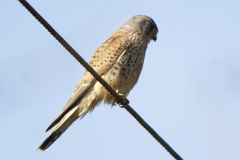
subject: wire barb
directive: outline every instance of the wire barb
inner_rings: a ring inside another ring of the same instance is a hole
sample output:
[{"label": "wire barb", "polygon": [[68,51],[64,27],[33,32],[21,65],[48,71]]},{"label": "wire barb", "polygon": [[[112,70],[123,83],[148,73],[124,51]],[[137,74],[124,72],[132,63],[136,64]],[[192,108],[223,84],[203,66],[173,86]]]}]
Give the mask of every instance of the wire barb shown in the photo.
[{"label": "wire barb", "polygon": [[[118,102],[124,105],[125,101],[123,97],[114,91],[108,83],[104,80],[102,78],[76,51],[56,32],[40,14],[38,14],[36,10],[25,0],[19,0],[20,3],[37,19],[62,45],[82,66],[92,74],[94,78],[98,81],[107,89],[109,93],[115,97],[117,101]],[[125,108],[146,130],[166,149],[174,158],[178,160],[182,160],[182,158],[165,142],[149,125],[132,109],[128,104]]]}]

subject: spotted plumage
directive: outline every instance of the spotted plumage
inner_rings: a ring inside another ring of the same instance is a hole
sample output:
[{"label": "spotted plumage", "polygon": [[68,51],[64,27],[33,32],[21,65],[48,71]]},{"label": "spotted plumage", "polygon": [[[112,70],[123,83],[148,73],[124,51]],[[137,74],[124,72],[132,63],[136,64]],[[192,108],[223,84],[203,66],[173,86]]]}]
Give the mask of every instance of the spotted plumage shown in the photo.
[{"label": "spotted plumage", "polygon": [[[133,17],[124,24],[100,47],[97,50],[94,54],[89,63],[98,74],[109,83],[114,90],[118,93],[125,96],[127,95],[137,82],[141,72],[148,43],[152,40],[156,40],[158,29],[154,21],[149,16],[139,15]],[[59,138],[64,131],[78,118],[83,118],[88,112],[93,110],[97,104],[103,101],[107,103],[112,103],[113,97],[100,83],[96,81],[90,73],[86,71],[82,79],[76,87],[69,101],[57,117],[47,129],[47,131],[56,126],[50,135],[41,145],[38,150],[42,151],[48,148],[55,140]]]}]

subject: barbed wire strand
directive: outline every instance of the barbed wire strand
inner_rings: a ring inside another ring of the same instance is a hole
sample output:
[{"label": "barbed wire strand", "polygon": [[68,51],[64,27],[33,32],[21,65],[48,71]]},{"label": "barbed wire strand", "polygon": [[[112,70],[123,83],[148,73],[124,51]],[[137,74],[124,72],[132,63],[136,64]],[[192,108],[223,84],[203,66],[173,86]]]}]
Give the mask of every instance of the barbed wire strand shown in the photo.
[{"label": "barbed wire strand", "polygon": [[[118,103],[123,104],[124,104],[125,101],[123,97],[117,94],[106,81],[102,79],[100,75],[80,56],[61,36],[47,23],[41,15],[39,15],[35,9],[25,0],[19,0],[20,3],[37,19],[63,46],[67,51],[71,53],[73,57],[89,71],[97,81],[98,81],[107,89],[110,94],[114,96]],[[143,127],[163,146],[174,158],[178,160],[182,160],[182,159],[166,142],[149,126],[133,109],[128,105],[124,107]]]}]

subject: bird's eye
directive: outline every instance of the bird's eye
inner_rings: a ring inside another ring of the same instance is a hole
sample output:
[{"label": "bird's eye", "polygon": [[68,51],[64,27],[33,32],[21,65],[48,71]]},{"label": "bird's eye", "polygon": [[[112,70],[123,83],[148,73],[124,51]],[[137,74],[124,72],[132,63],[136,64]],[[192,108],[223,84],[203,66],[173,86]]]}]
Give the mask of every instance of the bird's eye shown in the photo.
[{"label": "bird's eye", "polygon": [[155,28],[152,24],[150,28],[151,31],[155,29]]}]

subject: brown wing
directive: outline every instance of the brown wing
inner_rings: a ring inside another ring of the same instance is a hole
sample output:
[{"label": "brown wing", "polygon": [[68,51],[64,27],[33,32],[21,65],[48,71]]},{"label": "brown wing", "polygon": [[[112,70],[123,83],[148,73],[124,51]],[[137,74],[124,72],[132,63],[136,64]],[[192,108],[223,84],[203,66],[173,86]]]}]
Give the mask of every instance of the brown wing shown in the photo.
[{"label": "brown wing", "polygon": [[[93,68],[99,75],[103,75],[105,73],[112,67],[114,63],[117,59],[127,48],[129,44],[129,41],[127,37],[121,36],[117,36],[119,37],[112,37],[105,42],[95,53],[93,57],[91,59],[89,64],[93,67]],[[47,131],[49,130],[59,122],[69,111],[78,106],[77,104],[79,104],[87,91],[92,86],[96,83],[96,81],[92,75],[88,72],[86,72],[83,78],[76,87],[74,91],[72,96],[65,106],[61,112],[57,117],[46,130]]]},{"label": "brown wing", "polygon": [[[119,36],[117,37],[112,37],[105,42],[102,46],[98,48],[94,55],[91,59],[89,63],[93,68],[99,75],[102,75],[108,71],[113,65],[119,56],[126,50],[129,45],[129,42],[128,37],[124,36]],[[86,82],[92,79],[93,78],[91,74],[87,74],[90,72],[86,72],[85,74],[86,80]]]}]

